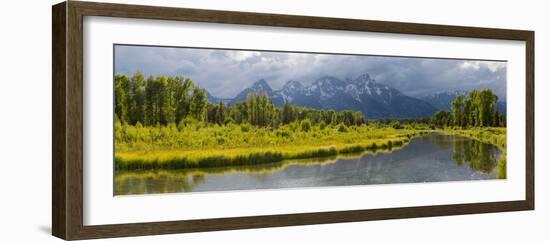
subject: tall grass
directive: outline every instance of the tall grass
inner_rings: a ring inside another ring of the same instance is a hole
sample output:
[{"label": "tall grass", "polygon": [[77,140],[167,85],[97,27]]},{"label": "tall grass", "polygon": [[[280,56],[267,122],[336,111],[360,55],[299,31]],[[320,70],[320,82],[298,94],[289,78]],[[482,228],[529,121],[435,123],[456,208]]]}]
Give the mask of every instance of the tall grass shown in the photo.
[{"label": "tall grass", "polygon": [[192,125],[179,129],[172,126],[162,127],[120,126],[116,132],[115,153],[115,170],[185,169],[253,165],[279,162],[286,160],[335,156],[342,154],[357,153],[368,151],[389,150],[403,146],[413,137],[425,133],[424,131],[387,128],[372,128],[366,125],[349,127],[349,131],[344,133],[339,131],[337,126],[329,126],[322,129],[318,126],[311,126],[312,130],[304,131],[299,127],[291,124],[275,130],[270,130],[266,128],[250,127],[244,128],[235,125],[221,126],[204,126]]}]

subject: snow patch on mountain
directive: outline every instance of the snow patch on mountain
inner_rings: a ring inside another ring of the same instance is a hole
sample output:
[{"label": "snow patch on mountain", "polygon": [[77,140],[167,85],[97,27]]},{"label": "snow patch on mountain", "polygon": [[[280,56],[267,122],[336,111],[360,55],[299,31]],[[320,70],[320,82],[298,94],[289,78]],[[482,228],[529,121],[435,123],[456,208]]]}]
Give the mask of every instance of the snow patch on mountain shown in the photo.
[{"label": "snow patch on mountain", "polygon": [[367,72],[355,78],[343,80],[332,76],[324,76],[314,81],[308,85],[304,85],[296,80],[291,80],[284,84],[282,88],[278,90],[273,90],[269,85],[266,80],[262,79],[254,83],[249,87],[240,92],[230,103],[234,103],[244,100],[249,93],[266,93],[276,105],[280,106],[287,102],[306,107],[326,109],[362,111],[369,118],[402,118],[425,117],[430,116],[435,112],[436,108],[422,100],[407,96],[398,90],[389,86],[379,83],[372,79]]}]

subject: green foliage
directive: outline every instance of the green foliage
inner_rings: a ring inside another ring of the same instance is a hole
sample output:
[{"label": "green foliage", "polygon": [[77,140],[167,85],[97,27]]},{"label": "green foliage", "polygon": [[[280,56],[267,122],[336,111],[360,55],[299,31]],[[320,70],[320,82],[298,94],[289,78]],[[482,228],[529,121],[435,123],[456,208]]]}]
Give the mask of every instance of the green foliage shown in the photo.
[{"label": "green foliage", "polygon": [[472,90],[467,97],[458,95],[451,103],[451,112],[441,111],[436,112],[431,123],[439,127],[449,126],[460,127],[506,127],[506,117],[499,112],[496,105],[498,98],[490,89],[485,89],[481,90]]},{"label": "green foliage", "polygon": [[158,123],[165,125],[172,123],[178,123],[189,113],[190,96],[191,90],[194,89],[194,85],[190,79],[185,79],[181,77],[169,77],[161,76],[145,78],[140,72],[136,72],[132,77],[121,75],[115,75],[115,115],[123,122],[128,123],[133,125],[139,122],[147,126],[153,126]]},{"label": "green foliage", "polygon": [[115,83],[114,87],[115,91],[115,114],[118,119],[125,122],[128,120],[127,116],[130,97],[128,96],[130,91],[130,80],[127,76],[121,75],[115,75]]},{"label": "green foliage", "polygon": [[[506,148],[506,128],[485,127],[481,128],[477,127],[475,128],[463,129],[459,130],[453,129],[446,129],[443,131],[468,137],[479,141],[485,143],[492,144],[496,146],[503,151],[499,158],[496,165],[497,167],[497,177],[501,179],[505,179],[507,175],[506,172],[507,149]],[[481,166],[475,163],[480,162],[479,158],[474,158],[476,152],[485,151],[482,147],[478,146],[467,152],[464,153],[470,153],[470,156],[459,157],[453,154],[453,159],[459,158],[471,160],[473,168],[478,168]],[[490,168],[484,168],[487,170],[491,169],[493,166]]]},{"label": "green foliage", "polygon": [[496,153],[493,145],[477,141],[470,142],[468,141],[458,141],[453,143],[452,159],[459,165],[467,164],[471,169],[485,173],[490,173],[497,165],[496,159],[492,158]]},{"label": "green foliage", "polygon": [[311,129],[311,121],[308,119],[304,119],[306,120],[302,120],[301,125],[301,131],[305,132],[309,132]]},{"label": "green foliage", "polygon": [[390,125],[392,128],[397,129],[402,129],[403,127],[400,122],[396,120],[397,121],[392,121]]},{"label": "green foliage", "polygon": [[434,116],[433,118],[433,122],[435,125],[440,127],[447,126],[451,125],[452,121],[452,117],[450,112],[446,111],[437,111]]},{"label": "green foliage", "polygon": [[250,124],[244,123],[246,124],[241,124],[240,127],[241,131],[244,132],[248,132],[252,129],[251,128]]},{"label": "green foliage", "polygon": [[[361,112],[325,110],[296,106],[287,102],[281,107],[276,107],[266,94],[250,93],[244,101],[232,104],[208,103],[208,94],[205,89],[197,87],[191,79],[180,77],[151,76],[146,79],[137,71],[133,76],[116,75],[114,79],[115,101],[115,159],[117,169],[140,169],[208,167],[233,166],[277,162],[284,159],[319,157],[383,149],[388,150],[407,144],[412,137],[424,133],[427,129],[446,126],[465,127],[506,126],[506,118],[497,111],[496,106],[497,97],[490,90],[472,91],[467,98],[460,96],[452,102],[452,112],[440,111],[431,118],[403,120],[378,120],[367,123],[366,118]],[[503,141],[499,134],[481,132],[476,134],[477,137],[505,148],[505,135]],[[498,168],[506,170],[505,156],[503,161],[499,161]]]},{"label": "green foliage", "polygon": [[192,95],[190,105],[189,112],[191,116],[192,117],[197,120],[203,122],[207,120],[207,116],[206,114],[208,102],[206,92],[206,90],[202,88],[195,88]]},{"label": "green foliage", "polygon": [[[288,125],[281,125],[277,130],[245,124],[212,125],[206,126],[202,122],[189,118],[181,121],[176,128],[175,124],[151,126],[133,125],[115,122],[115,161],[117,170],[150,169],[167,169],[248,165],[275,162],[282,160],[334,156],[340,154],[387,150],[401,146],[407,143],[407,138],[424,133],[418,130],[398,130],[391,128],[374,129],[365,125],[359,126],[346,127],[343,123],[335,127],[327,126],[321,131],[319,125],[307,124],[309,120],[294,122]],[[340,128],[353,128],[353,131],[339,132]]]},{"label": "green foliage", "polygon": [[288,124],[294,121],[294,111],[292,106],[289,102],[285,102],[282,112],[282,123],[284,124]]},{"label": "green foliage", "polygon": [[287,125],[296,121],[301,122],[307,120],[313,125],[317,125],[323,122],[333,125],[344,124],[348,126],[366,124],[366,119],[362,113],[346,110],[338,112],[331,110],[321,110],[293,105],[287,102],[281,107],[276,107],[265,93],[250,93],[245,100],[231,105],[223,103],[208,103],[208,94],[205,89],[196,87],[192,80],[182,77],[150,76],[146,81],[140,72],[136,72],[133,76],[115,75],[115,113],[122,123],[134,125],[139,122],[145,126],[168,125],[175,122],[179,128],[191,118],[202,123],[209,123],[221,125],[249,123],[254,126],[268,127],[275,129],[282,125]]},{"label": "green foliage", "polygon": [[451,106],[452,111],[453,125],[456,126],[463,126],[464,118],[463,119],[464,111],[464,100],[463,96],[459,95],[452,101]]},{"label": "green foliage", "polygon": [[322,120],[319,124],[319,128],[320,130],[324,130],[327,126],[325,122],[323,121]]},{"label": "green foliage", "polygon": [[507,157],[507,153],[505,150],[501,155],[498,161],[497,168],[497,177],[500,179],[506,179],[507,177]]},{"label": "green foliage", "polygon": [[348,130],[348,129],[344,124],[340,124],[338,127],[338,131],[341,132],[347,132]]},{"label": "green foliage", "polygon": [[247,106],[248,110],[248,123],[259,126],[274,126],[275,122],[279,122],[279,120],[275,120],[278,118],[278,110],[275,106],[270,100],[268,96],[264,94],[249,93],[246,99],[245,105]]}]

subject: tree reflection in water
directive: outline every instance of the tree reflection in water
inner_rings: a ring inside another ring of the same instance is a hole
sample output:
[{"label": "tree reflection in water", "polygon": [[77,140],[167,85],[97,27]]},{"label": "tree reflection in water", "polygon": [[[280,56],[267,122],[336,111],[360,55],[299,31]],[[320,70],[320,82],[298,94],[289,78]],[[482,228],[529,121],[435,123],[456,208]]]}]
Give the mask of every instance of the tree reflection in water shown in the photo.
[{"label": "tree reflection in water", "polygon": [[497,165],[497,161],[501,151],[497,149],[494,145],[484,143],[477,141],[473,141],[469,139],[464,138],[460,140],[455,140],[453,144],[453,150],[452,159],[460,166],[464,164],[468,164],[471,169],[485,173],[491,173]]},{"label": "tree reflection in water", "polygon": [[339,159],[342,160],[349,158],[356,157],[343,155],[338,158],[334,157],[325,157],[295,160],[288,160],[283,162],[258,165],[226,167],[222,168],[185,169],[179,170],[127,171],[117,172],[115,176],[115,195],[149,194],[152,193],[169,193],[192,192],[195,187],[206,181],[206,176],[213,175],[223,175],[231,173],[245,173],[257,176],[267,175],[282,170],[291,165],[300,165],[304,166],[311,165],[320,165],[334,163]]}]

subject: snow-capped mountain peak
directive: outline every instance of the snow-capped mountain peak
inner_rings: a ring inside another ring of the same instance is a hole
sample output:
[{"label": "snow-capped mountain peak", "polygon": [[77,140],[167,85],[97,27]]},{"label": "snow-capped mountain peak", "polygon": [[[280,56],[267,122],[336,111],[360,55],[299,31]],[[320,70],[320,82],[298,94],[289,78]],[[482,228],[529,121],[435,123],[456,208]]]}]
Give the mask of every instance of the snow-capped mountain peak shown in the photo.
[{"label": "snow-capped mountain peak", "polygon": [[315,81],[310,85],[306,87],[306,95],[310,96],[315,95],[319,96],[323,99],[329,98],[342,91],[345,87],[345,82],[335,77],[329,76],[323,76]]},{"label": "snow-capped mountain peak", "polygon": [[250,87],[245,89],[229,102],[234,103],[244,100],[250,92],[267,94],[276,105],[280,106],[287,102],[300,106],[323,109],[346,110],[361,111],[369,118],[410,117],[423,117],[430,116],[435,112],[435,108],[426,102],[421,100],[404,95],[398,90],[386,85],[377,82],[367,73],[357,76],[356,78],[343,80],[333,76],[324,76],[315,80],[308,85],[304,85],[297,81],[291,80],[285,83],[281,89],[277,90],[272,90],[267,81],[262,79],[256,82]]},{"label": "snow-capped mountain peak", "polygon": [[260,79],[254,83],[249,87],[241,91],[236,97],[232,99],[229,103],[235,103],[242,100],[246,99],[249,93],[262,93],[267,95],[271,97],[274,93],[272,89],[265,79]]},{"label": "snow-capped mountain peak", "polygon": [[299,91],[304,89],[304,88],[303,84],[299,82],[294,80],[289,80],[291,81],[286,82],[283,86],[281,90],[281,91],[290,92],[294,92]]},{"label": "snow-capped mountain peak", "polygon": [[260,79],[251,86],[250,89],[254,92],[258,93],[263,92],[268,93],[268,94],[273,92],[272,88],[270,86],[265,79]]},{"label": "snow-capped mountain peak", "polygon": [[352,79],[353,82],[358,83],[373,83],[377,82],[373,79],[371,77],[368,73],[365,73],[360,75],[354,79]]}]

